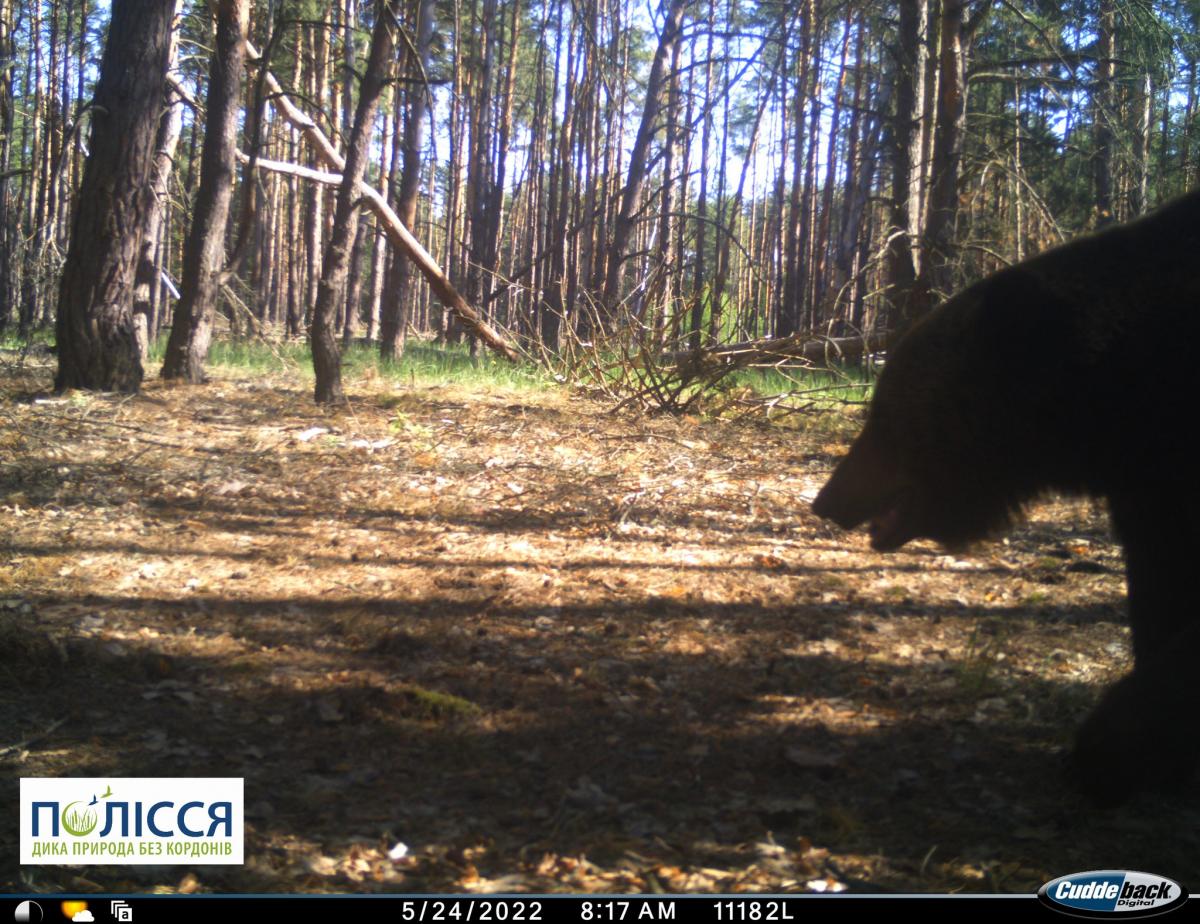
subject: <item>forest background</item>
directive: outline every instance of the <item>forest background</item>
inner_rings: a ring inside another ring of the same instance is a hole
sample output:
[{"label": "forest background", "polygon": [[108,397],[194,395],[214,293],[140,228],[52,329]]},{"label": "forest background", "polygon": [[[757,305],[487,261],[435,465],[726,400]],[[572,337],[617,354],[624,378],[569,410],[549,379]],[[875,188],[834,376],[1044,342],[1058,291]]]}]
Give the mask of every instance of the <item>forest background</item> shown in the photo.
[{"label": "forest background", "polygon": [[[874,353],[951,291],[1077,234],[1134,217],[1197,184],[1200,0],[903,0],[899,2],[626,0],[303,0],[0,0],[0,649],[0,762],[11,777],[237,776],[246,780],[247,864],[241,868],[0,866],[4,891],[1030,891],[1070,869],[1152,869],[1197,889],[1200,819],[1187,801],[1149,796],[1129,811],[1091,813],[1056,780],[1073,728],[1130,661],[1122,559],[1099,506],[1053,498],[1005,540],[956,556],[919,541],[888,557],[810,514],[858,413],[805,415],[799,428],[639,412],[647,405],[681,411],[742,361],[780,368]],[[394,372],[397,357],[476,355],[487,383],[340,374],[348,343]],[[295,369],[205,370],[234,340],[287,362],[312,348],[316,406]],[[16,858],[16,806],[0,806],[0,857]],[[774,410],[780,402],[727,390],[713,404]],[[796,408],[821,399],[780,376]],[[535,388],[506,388],[495,370],[513,369]],[[605,389],[605,405],[553,381]]]},{"label": "forest background", "polygon": [[[500,353],[546,356],[623,329],[656,355],[763,339],[862,336],[897,331],[960,286],[1085,230],[1136,216],[1195,184],[1200,6],[1194,0],[1031,2],[906,0],[900,3],[669,0],[656,7],[611,0],[552,3],[469,0],[373,3],[228,0],[179,6],[154,138],[153,203],[137,211],[137,285],[124,297],[147,365],[147,347],[174,321],[181,287],[189,323],[179,324],[172,377],[199,378],[214,315],[233,331],[305,336],[318,314],[329,346],[364,338],[395,358],[410,334],[478,343],[479,328],[445,305],[477,313]],[[0,0],[0,329],[26,336],[54,324],[93,121],[104,107],[92,99],[111,10],[88,0]],[[357,109],[364,109],[358,170],[425,250],[434,269],[417,273],[376,209],[337,208],[339,174],[306,124],[336,153],[352,146]],[[324,263],[339,236],[343,270],[319,309]],[[99,386],[137,387],[129,374],[115,372]],[[364,77],[376,83],[371,108],[360,93]],[[222,23],[251,42],[220,41]],[[156,4],[120,0],[136,17]],[[391,44],[373,59],[372,30]],[[206,149],[212,179],[202,191]]]}]

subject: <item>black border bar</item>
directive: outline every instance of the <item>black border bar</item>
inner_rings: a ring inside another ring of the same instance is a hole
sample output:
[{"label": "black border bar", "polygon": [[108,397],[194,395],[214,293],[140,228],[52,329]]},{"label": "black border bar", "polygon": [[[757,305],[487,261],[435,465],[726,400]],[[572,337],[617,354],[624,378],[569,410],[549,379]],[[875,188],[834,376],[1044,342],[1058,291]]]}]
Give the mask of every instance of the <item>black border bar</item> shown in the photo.
[{"label": "black border bar", "polygon": [[[951,919],[961,921],[1032,919],[1067,921],[1069,916],[1044,906],[1035,895],[873,895],[861,894],[711,895],[525,894],[483,895],[446,894],[320,895],[240,895],[32,894],[5,895],[7,910],[0,913],[0,924],[7,924],[22,901],[36,902],[42,910],[41,924],[69,924],[60,904],[65,901],[85,901],[95,924],[224,924],[222,918],[233,915],[235,920],[325,918],[332,923],[360,917],[375,924],[660,924],[787,924],[826,916],[919,914],[919,920]],[[1200,901],[1191,898],[1183,907],[1167,913],[1171,921],[1200,916]]]}]

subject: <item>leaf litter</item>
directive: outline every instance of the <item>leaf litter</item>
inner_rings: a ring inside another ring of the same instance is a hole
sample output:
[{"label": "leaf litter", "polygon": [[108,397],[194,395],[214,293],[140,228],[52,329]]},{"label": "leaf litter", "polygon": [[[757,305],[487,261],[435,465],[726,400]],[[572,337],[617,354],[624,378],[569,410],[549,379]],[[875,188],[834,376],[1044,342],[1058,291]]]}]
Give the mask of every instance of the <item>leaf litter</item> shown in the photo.
[{"label": "leaf litter", "polygon": [[357,384],[347,408],[316,408],[299,378],[221,376],[203,387],[173,388],[151,381],[139,398],[78,394],[30,401],[31,382],[0,372],[0,760],[8,776],[243,776],[246,784],[245,867],[16,867],[16,800],[4,805],[2,883],[8,891],[556,891],[593,892],[1030,891],[1057,874],[1086,868],[1150,869],[1196,887],[1200,813],[1184,800],[1142,797],[1120,812],[1094,812],[1063,785],[1060,768],[1076,722],[1129,663],[1121,557],[1099,507],[1052,499],[1008,539],[953,557],[924,542],[887,557],[813,517],[808,507],[849,433],[611,413],[602,405],[557,393]]}]

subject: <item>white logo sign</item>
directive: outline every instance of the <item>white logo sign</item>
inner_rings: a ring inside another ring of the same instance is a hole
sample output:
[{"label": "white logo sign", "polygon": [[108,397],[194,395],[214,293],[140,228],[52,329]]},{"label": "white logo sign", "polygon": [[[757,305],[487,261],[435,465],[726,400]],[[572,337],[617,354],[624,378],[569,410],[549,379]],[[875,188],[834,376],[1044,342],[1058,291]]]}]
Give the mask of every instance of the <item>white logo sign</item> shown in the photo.
[{"label": "white logo sign", "polygon": [[20,784],[20,862],[24,864],[119,865],[136,864],[242,864],[244,843],[243,779],[239,778],[22,778]]}]

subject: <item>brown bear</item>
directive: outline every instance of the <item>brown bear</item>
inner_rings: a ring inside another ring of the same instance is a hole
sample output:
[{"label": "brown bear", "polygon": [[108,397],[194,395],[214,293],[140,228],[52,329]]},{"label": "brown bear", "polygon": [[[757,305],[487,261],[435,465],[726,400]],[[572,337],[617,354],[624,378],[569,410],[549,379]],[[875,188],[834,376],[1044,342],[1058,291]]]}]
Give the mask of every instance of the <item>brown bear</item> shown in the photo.
[{"label": "brown bear", "polygon": [[1026,502],[1049,490],[1105,497],[1125,556],[1135,669],[1108,691],[1079,731],[1070,766],[1075,783],[1099,805],[1117,804],[1139,789],[1184,783],[1200,758],[1200,738],[1191,727],[1200,705],[1200,621],[1195,613],[1200,560],[1200,484],[1191,465],[1199,438],[1194,366],[1200,354],[1200,201],[1197,190],[1134,222],[1084,237],[994,274],[945,302],[912,328],[888,355],[861,433],[813,503],[813,511],[847,529],[867,522],[873,548],[887,552],[921,536],[954,548],[993,534],[1010,523]]}]

